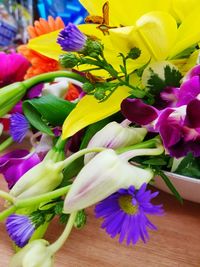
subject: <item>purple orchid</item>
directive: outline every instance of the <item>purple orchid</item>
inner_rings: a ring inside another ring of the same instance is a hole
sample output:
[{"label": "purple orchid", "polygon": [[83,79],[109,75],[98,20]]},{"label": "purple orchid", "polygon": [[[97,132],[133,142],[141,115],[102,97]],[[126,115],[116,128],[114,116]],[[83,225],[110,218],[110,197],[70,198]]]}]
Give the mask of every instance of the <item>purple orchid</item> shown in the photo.
[{"label": "purple orchid", "polygon": [[144,103],[138,99],[128,99],[123,100],[121,107],[122,112],[124,116],[128,119],[133,122],[141,125],[147,127],[149,131],[159,133],[163,141],[165,147],[169,152],[170,156],[178,158],[187,155],[187,153],[192,152],[195,157],[200,156],[200,122],[199,118],[200,108],[200,100],[193,98],[188,104],[173,108],[166,108],[160,111],[153,107]]},{"label": "purple orchid", "polygon": [[11,115],[10,120],[10,132],[12,137],[14,141],[19,143],[23,141],[24,137],[25,138],[28,131],[30,127],[30,125],[28,121],[25,116],[19,113],[15,113]]},{"label": "purple orchid", "polygon": [[8,188],[11,189],[24,173],[25,173],[34,166],[40,163],[40,159],[37,154],[33,153],[29,153],[29,151],[25,150],[15,150],[0,157],[0,173],[4,175],[4,177],[8,184]]}]

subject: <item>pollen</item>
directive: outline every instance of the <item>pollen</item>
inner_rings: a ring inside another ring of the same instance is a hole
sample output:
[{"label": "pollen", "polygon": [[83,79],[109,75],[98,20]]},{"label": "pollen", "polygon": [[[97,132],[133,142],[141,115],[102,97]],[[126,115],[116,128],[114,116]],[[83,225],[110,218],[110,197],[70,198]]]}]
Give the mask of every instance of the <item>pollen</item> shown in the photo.
[{"label": "pollen", "polygon": [[132,202],[132,198],[134,198],[130,195],[123,195],[119,197],[118,202],[121,209],[126,213],[131,215],[136,214],[138,210],[138,206],[137,205],[133,205]]}]

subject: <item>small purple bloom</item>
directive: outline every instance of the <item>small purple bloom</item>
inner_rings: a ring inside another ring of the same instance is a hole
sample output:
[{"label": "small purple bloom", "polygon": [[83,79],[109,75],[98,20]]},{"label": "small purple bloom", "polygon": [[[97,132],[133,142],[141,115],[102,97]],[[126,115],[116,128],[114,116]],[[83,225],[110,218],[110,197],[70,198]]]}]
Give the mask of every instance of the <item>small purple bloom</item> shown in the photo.
[{"label": "small purple bloom", "polygon": [[139,190],[136,190],[133,185],[126,189],[121,189],[96,205],[95,212],[97,218],[102,217],[104,220],[102,227],[113,238],[119,235],[119,241],[121,244],[125,239],[128,246],[131,242],[135,245],[140,238],[145,243],[149,238],[147,228],[154,230],[158,229],[149,221],[146,215],[148,214],[153,215],[162,215],[163,213],[162,205],[153,205],[150,201],[158,195],[158,191],[153,193],[150,190],[146,191],[147,184],[143,184]]},{"label": "small purple bloom", "polygon": [[21,248],[25,246],[28,242],[32,236],[35,230],[35,227],[33,223],[29,217],[24,215],[13,214],[8,217],[6,221],[6,229],[10,238],[14,241],[17,246]]},{"label": "small purple bloom", "polygon": [[40,83],[36,85],[29,89],[26,96],[28,99],[32,99],[40,96],[42,92],[43,86],[44,88],[44,83]]},{"label": "small purple bloom", "polygon": [[15,113],[11,115],[10,122],[10,132],[12,137],[14,141],[19,143],[22,142],[26,135],[30,127],[30,125],[28,121],[25,116],[19,113]]},{"label": "small purple bloom", "polygon": [[67,23],[69,24],[60,32],[58,37],[57,42],[62,48],[62,50],[70,52],[80,51],[83,49],[86,42],[87,38],[78,28],[77,26],[71,23]]},{"label": "small purple bloom", "polygon": [[40,163],[40,159],[38,155],[35,153],[29,153],[29,151],[25,150],[16,150],[11,152],[10,152],[0,157],[0,173],[4,175],[4,177],[8,184],[8,188],[11,189],[20,178],[23,174],[24,174],[30,169],[39,163]]}]

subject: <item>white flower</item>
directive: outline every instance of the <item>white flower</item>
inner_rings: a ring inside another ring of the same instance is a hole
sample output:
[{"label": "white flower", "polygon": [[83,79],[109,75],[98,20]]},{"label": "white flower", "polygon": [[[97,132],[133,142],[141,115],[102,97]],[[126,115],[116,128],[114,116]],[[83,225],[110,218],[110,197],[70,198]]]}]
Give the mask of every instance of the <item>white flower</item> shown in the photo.
[{"label": "white flower", "polygon": [[[87,148],[98,147],[114,148],[113,149],[129,146],[138,143],[142,142],[144,138],[148,131],[144,128],[137,128],[129,127],[127,124],[131,123],[125,123],[120,124],[116,122],[112,122],[108,124],[94,135],[90,141]],[[85,164],[89,162],[96,154],[97,153],[87,153],[84,159]]]},{"label": "white flower", "polygon": [[73,183],[69,192],[66,197],[64,205],[64,212],[69,213],[85,208],[98,202],[107,197],[121,188],[127,188],[131,185],[134,185],[136,189],[140,188],[143,183],[147,183],[153,178],[153,173],[151,169],[144,169],[131,165],[128,161],[123,159],[112,150],[108,149],[103,151],[98,154],[87,164],[83,168],[78,175]]}]

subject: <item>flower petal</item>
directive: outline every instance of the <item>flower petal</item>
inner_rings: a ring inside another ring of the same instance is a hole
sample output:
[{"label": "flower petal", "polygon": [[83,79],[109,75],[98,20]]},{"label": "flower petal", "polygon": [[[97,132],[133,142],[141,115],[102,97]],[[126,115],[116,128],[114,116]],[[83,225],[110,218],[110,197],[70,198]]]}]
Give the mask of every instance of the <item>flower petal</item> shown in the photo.
[{"label": "flower petal", "polygon": [[124,86],[120,86],[106,101],[102,102],[98,102],[94,97],[95,96],[88,95],[84,96],[80,101],[75,108],[70,114],[65,121],[63,127],[63,137],[64,139],[69,137],[78,132],[78,131],[91,124],[107,117],[119,111],[120,109],[120,105],[123,99],[127,97],[129,94],[129,88]]},{"label": "flower petal", "polygon": [[155,120],[158,116],[158,111],[153,107],[142,102],[141,100],[137,99],[132,99],[128,98],[124,100],[123,101],[121,105],[121,111],[124,116],[129,120],[135,123],[137,123],[141,125],[146,125],[150,123]]},{"label": "flower petal", "polygon": [[187,111],[186,120],[188,120],[189,124],[190,127],[195,128],[200,128],[200,122],[199,118],[200,110],[200,100],[196,99],[194,99],[194,100],[190,102],[187,106]]}]

